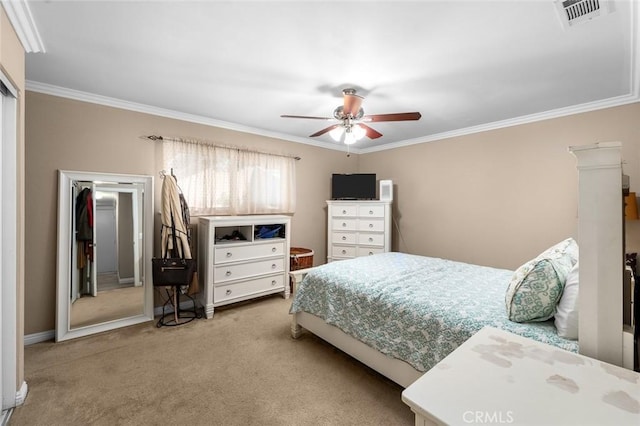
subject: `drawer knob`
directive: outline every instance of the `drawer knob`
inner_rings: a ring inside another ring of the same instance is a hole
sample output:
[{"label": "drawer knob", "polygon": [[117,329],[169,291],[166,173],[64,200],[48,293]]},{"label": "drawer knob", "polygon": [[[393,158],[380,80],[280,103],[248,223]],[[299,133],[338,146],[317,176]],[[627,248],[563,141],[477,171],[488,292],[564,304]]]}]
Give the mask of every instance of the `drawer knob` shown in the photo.
[{"label": "drawer knob", "polygon": [[231,252],[227,252],[226,255],[227,258],[232,257],[232,253]]},{"label": "drawer knob", "polygon": [[274,286],[278,283],[277,282],[276,280],[272,280],[272,286]]},{"label": "drawer knob", "polygon": [[369,214],[372,215],[373,213],[372,209],[371,211],[370,209]]},{"label": "drawer knob", "polygon": [[232,272],[230,271],[226,271],[226,275],[225,273],[226,276],[231,276]]},{"label": "drawer knob", "polygon": [[372,253],[370,250],[369,255],[373,255],[373,251]]},{"label": "drawer knob", "polygon": [[348,211],[344,210],[343,209],[342,214],[346,214],[347,212]]},{"label": "drawer knob", "polygon": [[277,267],[277,265],[276,264],[272,264],[272,269],[276,269]]},{"label": "drawer knob", "polygon": [[373,242],[373,238],[371,237],[369,237],[369,242]]},{"label": "drawer knob", "polygon": [[344,227],[348,226],[346,224],[346,223],[343,222],[342,225]]},{"label": "drawer knob", "polygon": [[225,293],[226,295],[230,295],[232,292],[232,290],[231,289],[227,289]]},{"label": "drawer knob", "polygon": [[369,228],[373,228],[374,225],[371,223],[369,224]]},{"label": "drawer knob", "polygon": [[342,239],[344,241],[347,239],[346,236],[343,236]]},{"label": "drawer knob", "polygon": [[346,254],[346,250],[343,249],[342,252],[342,254]]},{"label": "drawer knob", "polygon": [[277,250],[276,246],[275,248],[274,246],[272,249],[272,253],[273,251],[275,253]]}]

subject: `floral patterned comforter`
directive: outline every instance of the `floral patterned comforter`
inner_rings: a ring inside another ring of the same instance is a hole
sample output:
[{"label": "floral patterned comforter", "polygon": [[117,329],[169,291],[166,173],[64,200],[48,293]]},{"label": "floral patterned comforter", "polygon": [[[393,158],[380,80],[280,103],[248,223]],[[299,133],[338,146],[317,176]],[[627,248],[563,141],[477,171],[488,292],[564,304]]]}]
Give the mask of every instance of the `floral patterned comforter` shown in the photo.
[{"label": "floral patterned comforter", "polygon": [[391,252],[330,263],[316,268],[307,275],[297,288],[290,312],[307,312],[317,316],[355,338],[389,356],[403,360],[419,371],[427,371],[484,326],[491,326],[502,329],[574,352],[578,351],[578,343],[558,336],[552,321],[522,324],[508,321],[505,307],[504,296],[513,271],[469,264],[442,259]]}]

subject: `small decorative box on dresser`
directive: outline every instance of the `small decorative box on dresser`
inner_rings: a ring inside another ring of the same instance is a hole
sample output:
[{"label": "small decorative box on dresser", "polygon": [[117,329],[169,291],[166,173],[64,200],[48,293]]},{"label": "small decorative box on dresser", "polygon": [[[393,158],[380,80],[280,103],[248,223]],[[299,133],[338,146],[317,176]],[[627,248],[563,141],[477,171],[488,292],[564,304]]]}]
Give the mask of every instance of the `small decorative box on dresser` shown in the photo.
[{"label": "small decorative box on dresser", "polygon": [[288,284],[290,240],[290,217],[282,215],[248,215],[246,216],[218,216],[200,217],[198,224],[198,272],[202,289],[201,303],[204,307],[206,318],[212,318],[215,307],[229,304],[265,295],[281,292],[286,299],[291,293]]},{"label": "small decorative box on dresser", "polygon": [[391,201],[358,201],[328,200],[328,207],[328,252],[327,261],[329,262],[391,251]]}]

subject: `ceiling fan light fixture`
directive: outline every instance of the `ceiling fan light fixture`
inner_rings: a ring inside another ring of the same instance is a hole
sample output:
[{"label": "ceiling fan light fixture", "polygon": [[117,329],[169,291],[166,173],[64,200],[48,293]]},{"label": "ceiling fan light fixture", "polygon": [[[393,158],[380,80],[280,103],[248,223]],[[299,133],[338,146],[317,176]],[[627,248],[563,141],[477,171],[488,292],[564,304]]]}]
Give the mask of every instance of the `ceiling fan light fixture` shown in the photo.
[{"label": "ceiling fan light fixture", "polygon": [[346,145],[350,145],[355,143],[358,140],[355,134],[351,129],[352,128],[347,128],[346,130],[345,128],[344,142]]},{"label": "ceiling fan light fixture", "polygon": [[[365,136],[371,139],[376,139],[383,136],[383,134],[363,123],[376,122],[392,122],[414,120],[419,120],[422,115],[418,112],[388,113],[382,114],[364,115],[364,110],[361,105],[364,98],[356,94],[356,90],[351,88],[343,89],[343,105],[339,105],[333,112],[333,118],[327,117],[292,115],[281,115],[281,117],[290,118],[303,118],[321,120],[337,120],[338,124],[333,124],[318,131],[308,137],[317,137],[329,133],[331,137],[334,141],[339,142],[344,134],[343,142],[347,145],[353,144]],[[598,1],[596,0],[574,0],[577,1]]]},{"label": "ceiling fan light fixture", "polygon": [[340,126],[335,128],[330,131],[329,130],[329,134],[334,141],[338,142],[341,140],[343,132],[344,132],[344,128]]}]

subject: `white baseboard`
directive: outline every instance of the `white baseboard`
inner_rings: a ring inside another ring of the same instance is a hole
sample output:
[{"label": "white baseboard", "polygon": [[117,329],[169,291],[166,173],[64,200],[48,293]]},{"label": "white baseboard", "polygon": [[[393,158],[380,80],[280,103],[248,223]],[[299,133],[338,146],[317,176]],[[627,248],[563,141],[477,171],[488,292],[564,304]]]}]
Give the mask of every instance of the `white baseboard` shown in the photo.
[{"label": "white baseboard", "polygon": [[55,339],[55,330],[49,330],[47,331],[41,332],[25,335],[24,340],[24,345],[26,346],[38,343]]},{"label": "white baseboard", "polygon": [[0,426],[4,426],[8,425],[9,420],[13,411],[13,408],[1,411],[0,416]]},{"label": "white baseboard", "polygon": [[[25,401],[28,392],[28,388],[27,384],[24,380],[20,388],[16,393],[15,405],[16,407],[22,405]],[[0,426],[8,426],[10,418],[12,414],[14,407],[4,410],[0,414]]]},{"label": "white baseboard", "polygon": [[[25,335],[24,340],[24,345],[26,346],[55,339],[55,330],[50,330],[41,332]],[[193,305],[190,300],[183,300],[180,304],[180,309],[187,310],[192,309]],[[156,306],[154,309],[154,316],[157,317],[163,315],[163,310],[162,306]],[[165,310],[165,315],[173,312],[172,306],[169,304]],[[199,305],[196,300],[196,308],[199,309]]]},{"label": "white baseboard", "polygon": [[23,381],[21,386],[19,390],[16,393],[16,399],[15,406],[20,406],[24,403],[27,396],[28,390],[28,386],[26,382],[27,381]]}]

